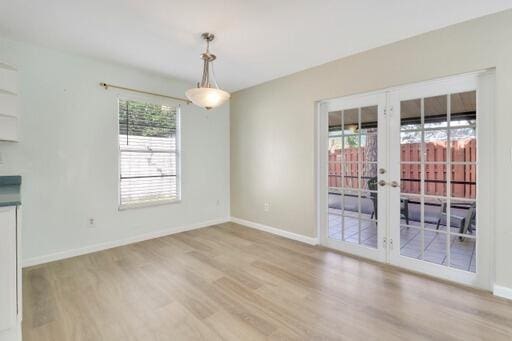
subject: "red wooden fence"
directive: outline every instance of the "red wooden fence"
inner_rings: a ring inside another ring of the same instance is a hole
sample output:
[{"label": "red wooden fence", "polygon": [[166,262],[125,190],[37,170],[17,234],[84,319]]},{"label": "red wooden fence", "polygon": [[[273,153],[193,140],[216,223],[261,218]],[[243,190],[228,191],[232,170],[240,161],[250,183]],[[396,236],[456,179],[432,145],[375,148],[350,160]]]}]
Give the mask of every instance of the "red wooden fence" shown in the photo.
[{"label": "red wooden fence", "polygon": [[[463,164],[452,164],[451,175],[451,188],[452,196],[464,198],[476,198],[476,139],[463,139],[451,142],[451,159],[453,163],[465,163]],[[432,142],[426,143],[425,166],[425,194],[442,196],[446,195],[446,173],[447,169],[446,162],[446,142]],[[329,152],[329,187],[357,188],[358,164],[358,148],[345,148],[344,153],[344,160],[342,164],[342,149],[334,149]],[[406,163],[401,163],[401,192],[420,194],[420,143],[401,144],[401,161]],[[362,175],[363,179],[362,188],[366,189],[368,179],[376,175],[376,168],[362,162]],[[365,161],[365,148],[361,147],[362,161]],[[344,184],[342,184],[341,175],[342,165],[344,170]]]}]

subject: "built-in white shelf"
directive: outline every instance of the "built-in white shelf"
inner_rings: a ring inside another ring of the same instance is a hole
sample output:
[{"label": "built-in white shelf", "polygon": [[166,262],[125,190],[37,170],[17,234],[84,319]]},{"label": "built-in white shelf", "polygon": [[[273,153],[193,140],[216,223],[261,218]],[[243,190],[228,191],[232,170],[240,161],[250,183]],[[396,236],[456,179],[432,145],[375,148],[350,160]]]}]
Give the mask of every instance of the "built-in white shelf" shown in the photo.
[{"label": "built-in white shelf", "polygon": [[18,85],[18,76],[16,68],[4,63],[0,63],[0,140],[9,141],[18,141],[19,135],[18,131],[19,127],[18,120],[19,122],[19,114],[18,110],[19,106]]}]

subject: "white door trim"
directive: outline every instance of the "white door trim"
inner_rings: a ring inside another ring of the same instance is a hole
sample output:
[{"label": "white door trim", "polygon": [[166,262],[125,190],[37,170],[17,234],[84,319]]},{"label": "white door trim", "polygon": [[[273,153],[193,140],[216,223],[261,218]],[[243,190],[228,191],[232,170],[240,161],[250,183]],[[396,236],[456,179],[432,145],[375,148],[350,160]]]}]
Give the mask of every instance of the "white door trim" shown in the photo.
[{"label": "white door trim", "polygon": [[[320,244],[359,256],[383,262],[385,262],[387,257],[386,245],[383,243],[386,232],[385,228],[387,219],[386,214],[388,210],[386,206],[387,202],[385,192],[379,188],[378,195],[378,210],[379,212],[377,230],[377,249],[366,246],[328,238],[328,205],[327,201],[328,193],[328,180],[327,173],[328,161],[327,157],[328,143],[328,113],[330,112],[353,108],[360,108],[370,106],[378,106],[378,124],[379,128],[378,135],[378,168],[388,168],[384,161],[388,159],[384,154],[386,151],[386,134],[387,130],[384,116],[384,112],[386,105],[386,94],[383,92],[374,92],[376,93],[350,96],[337,99],[318,102],[317,105],[318,112],[317,119],[317,177],[318,181],[317,186],[317,192],[318,229]],[[383,174],[379,174],[379,180],[387,180],[388,173]]]},{"label": "white door trim", "polygon": [[[388,250],[385,257],[377,260],[394,264],[406,268],[456,282],[484,289],[490,290],[495,276],[494,255],[492,251],[494,243],[493,192],[495,186],[492,176],[492,168],[495,156],[492,146],[492,134],[494,123],[494,97],[495,73],[493,69],[461,75],[394,87],[367,93],[320,101],[316,102],[316,143],[315,154],[317,186],[317,230],[320,243],[325,246],[342,250],[358,256],[369,257],[365,252],[360,252],[360,248],[355,245],[341,245],[327,238],[327,194],[328,190],[327,173],[328,162],[327,157],[327,113],[350,105],[357,106],[361,99],[384,95],[389,102],[394,95],[400,92],[402,100],[406,98],[413,99],[420,90],[422,98],[454,92],[454,87],[461,92],[477,89],[477,164],[477,179],[478,225],[488,228],[483,232],[477,227],[477,240],[480,255],[477,264],[478,275],[468,272],[409,258],[405,261],[392,255],[392,251]],[[393,149],[390,137],[393,131],[400,131],[392,127],[392,119],[386,119],[386,133],[380,133],[386,135],[386,155],[381,154],[381,142],[379,136],[379,158],[389,159],[387,153]],[[385,190],[380,192],[387,196],[383,201],[379,195],[379,202],[389,202],[393,195],[388,185]],[[392,216],[388,216],[385,225],[387,235],[391,237]],[[385,168],[389,170],[388,174],[398,174],[389,163]],[[382,246],[382,241],[379,237],[378,246]],[[386,176],[385,181],[395,180]],[[485,120],[480,116],[485,115]],[[391,104],[387,103],[386,108]]]},{"label": "white door trim", "polygon": [[[491,290],[491,271],[492,251],[490,242],[492,235],[491,229],[492,209],[492,185],[489,181],[492,176],[489,171],[492,167],[493,151],[491,138],[492,134],[492,115],[487,115],[485,120],[481,119],[482,113],[492,112],[492,100],[494,77],[494,72],[480,72],[437,80],[419,83],[389,92],[389,104],[393,112],[389,122],[390,136],[400,132],[400,101],[477,90],[477,193],[476,197],[478,217],[477,223],[480,228],[476,229],[477,257],[477,273],[460,270],[400,255],[400,211],[395,209],[389,213],[389,221],[390,237],[396,246],[389,254],[389,259],[391,264],[444,279],[479,288]],[[393,180],[400,182],[400,159],[390,163],[390,175]],[[394,155],[399,158],[400,143],[398,139],[390,139],[389,144],[391,159]],[[391,188],[389,194],[389,203],[395,203],[400,201],[400,188]]]}]

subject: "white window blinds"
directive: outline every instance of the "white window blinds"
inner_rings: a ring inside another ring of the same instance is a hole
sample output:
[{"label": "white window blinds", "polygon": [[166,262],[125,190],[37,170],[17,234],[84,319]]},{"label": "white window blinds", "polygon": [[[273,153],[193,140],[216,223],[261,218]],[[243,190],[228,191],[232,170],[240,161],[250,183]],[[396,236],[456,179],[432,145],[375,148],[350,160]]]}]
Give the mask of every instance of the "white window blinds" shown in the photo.
[{"label": "white window blinds", "polygon": [[179,162],[178,138],[179,130],[179,107],[173,107],[130,100],[120,99],[118,104],[119,110],[119,144],[120,150],[119,154],[120,172],[120,206],[137,206],[176,200],[180,199],[179,192],[178,166]]}]

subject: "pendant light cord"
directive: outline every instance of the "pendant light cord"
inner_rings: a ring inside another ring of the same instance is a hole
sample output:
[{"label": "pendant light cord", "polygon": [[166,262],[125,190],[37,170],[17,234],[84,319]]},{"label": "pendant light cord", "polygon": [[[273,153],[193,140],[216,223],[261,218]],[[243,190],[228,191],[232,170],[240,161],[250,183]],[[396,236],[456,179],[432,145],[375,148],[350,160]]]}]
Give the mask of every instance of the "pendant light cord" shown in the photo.
[{"label": "pendant light cord", "polygon": [[[212,80],[215,87],[215,88],[219,89],[219,87],[216,81],[216,79],[214,69],[213,60],[207,59],[203,57],[204,61],[203,68],[203,73],[202,80],[200,84],[201,88],[202,87],[210,88],[211,82],[210,84],[210,80]],[[207,44],[205,53],[203,55],[209,56],[210,54],[210,49],[209,51],[210,44],[210,40],[206,39],[206,44]],[[210,77],[210,70],[211,72],[211,79]]]},{"label": "pendant light cord", "polygon": [[209,62],[211,63],[211,71],[213,82],[216,88],[219,89],[219,87],[216,81],[215,73],[214,70],[214,66],[213,62]]}]

